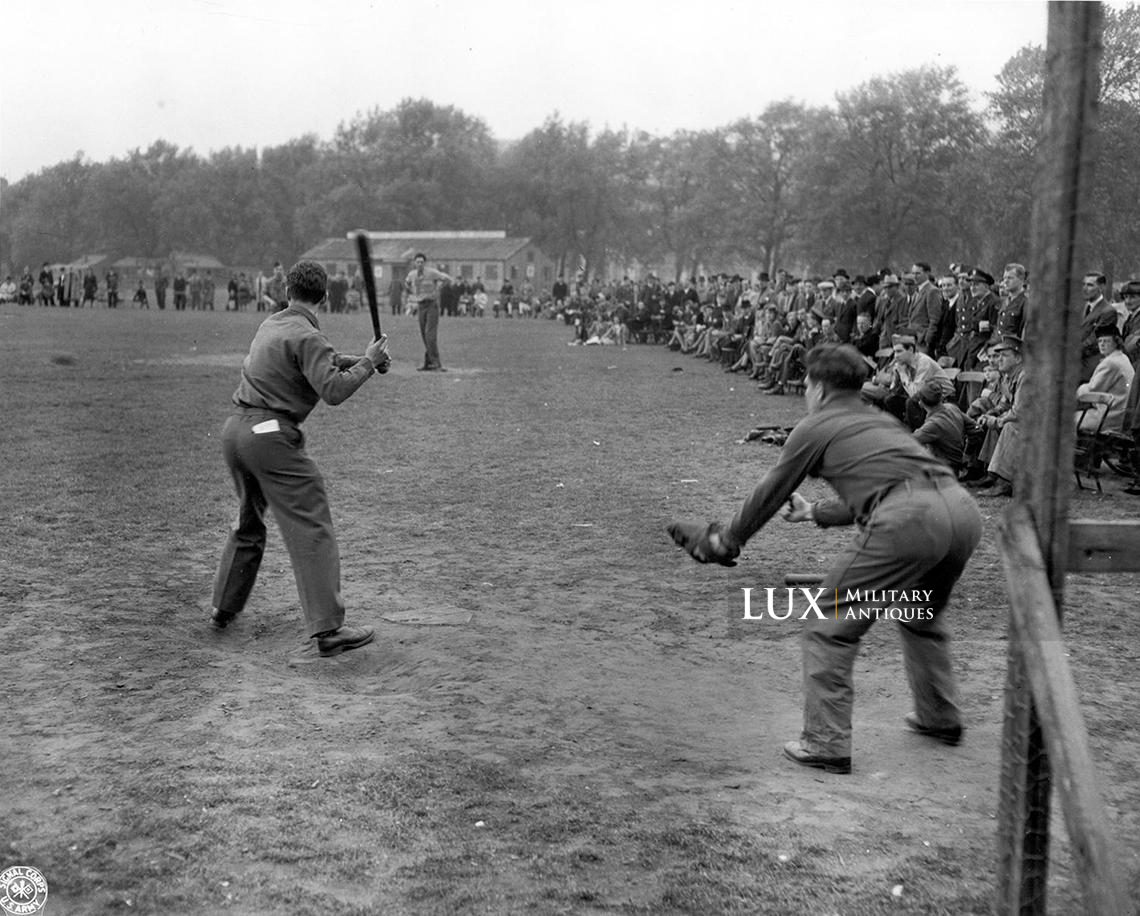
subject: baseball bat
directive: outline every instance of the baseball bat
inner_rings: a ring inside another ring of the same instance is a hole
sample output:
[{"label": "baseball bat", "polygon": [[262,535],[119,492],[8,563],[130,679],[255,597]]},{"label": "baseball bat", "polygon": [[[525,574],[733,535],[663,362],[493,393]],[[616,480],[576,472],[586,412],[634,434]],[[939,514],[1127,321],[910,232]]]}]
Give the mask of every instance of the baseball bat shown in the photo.
[{"label": "baseball bat", "polygon": [[[366,233],[360,231],[356,236],[357,248],[375,340],[379,340],[382,335],[379,312],[377,293],[368,237]],[[382,373],[386,372],[389,366],[385,365],[378,371]]]},{"label": "baseball bat", "polygon": [[821,584],[824,578],[823,574],[805,573],[787,573],[784,578],[786,586],[817,586]]}]

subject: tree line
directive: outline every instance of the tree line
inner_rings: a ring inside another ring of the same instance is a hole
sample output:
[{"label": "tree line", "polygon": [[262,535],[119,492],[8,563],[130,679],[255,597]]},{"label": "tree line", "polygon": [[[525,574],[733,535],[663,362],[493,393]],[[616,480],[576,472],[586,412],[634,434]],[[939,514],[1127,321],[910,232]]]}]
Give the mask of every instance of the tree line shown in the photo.
[{"label": "tree line", "polygon": [[[82,154],[1,188],[0,259],[13,269],[97,253],[161,260],[176,250],[211,254],[230,264],[253,265],[291,259],[320,240],[354,230],[505,229],[511,236],[529,236],[568,271],[635,262],[673,276],[730,265],[828,272],[840,265],[867,270],[921,258],[933,264],[968,263],[993,271],[1008,261],[1027,261],[1032,184],[1042,120],[1044,50],[1026,45],[1005,64],[983,106],[976,106],[954,67],[927,66],[874,78],[836,96],[835,105],[815,107],[784,100],[720,128],[658,136],[630,129],[594,131],[588,122],[567,122],[556,113],[516,143],[501,144],[479,117],[423,99],[406,99],[393,109],[358,113],[325,142],[310,134],[270,148],[228,148],[203,156],[163,141],[100,164],[85,161]],[[1128,210],[1140,196],[1140,167],[1133,149],[1140,132],[1140,7],[1107,8],[1092,201],[1089,265],[1121,278],[1140,272],[1140,224]]]}]

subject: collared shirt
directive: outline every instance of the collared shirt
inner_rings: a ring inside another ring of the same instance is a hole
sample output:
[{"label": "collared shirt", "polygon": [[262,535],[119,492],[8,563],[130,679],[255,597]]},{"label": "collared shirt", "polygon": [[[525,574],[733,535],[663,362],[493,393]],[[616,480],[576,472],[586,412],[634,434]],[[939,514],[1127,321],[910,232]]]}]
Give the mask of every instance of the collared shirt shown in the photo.
[{"label": "collared shirt", "polygon": [[287,308],[271,315],[259,326],[242,367],[241,380],[232,400],[237,406],[264,409],[285,415],[295,423],[300,425],[321,399],[331,405],[339,404],[357,390],[375,371],[370,359],[339,355],[321,331],[315,313],[297,302],[291,302]]},{"label": "collared shirt", "polygon": [[949,386],[949,377],[939,363],[927,354],[918,351],[914,352],[915,362],[913,366],[907,366],[896,360],[892,365],[893,372],[899,384],[905,391],[908,396],[917,397],[926,381],[931,378],[944,378]]},{"label": "collared shirt", "polygon": [[413,301],[419,302],[434,301],[436,294],[436,281],[450,281],[451,277],[447,274],[425,265],[422,274],[417,269],[413,269],[407,276],[405,280],[405,287]]},{"label": "collared shirt", "polygon": [[960,409],[954,403],[942,402],[929,409],[925,421],[914,433],[916,441],[928,447],[933,455],[943,461],[952,468],[960,466],[965,461],[964,448],[965,419]]},{"label": "collared shirt", "polygon": [[947,467],[922,446],[900,422],[881,409],[862,403],[858,392],[837,392],[829,396],[817,411],[808,415],[794,428],[783,447],[779,459],[738,512],[727,532],[738,543],[743,543],[781,509],[797,486],[809,475],[823,479],[835,489],[839,499],[815,505],[815,519],[820,526],[847,524],[868,514],[882,495],[899,483],[924,476],[953,478]]}]

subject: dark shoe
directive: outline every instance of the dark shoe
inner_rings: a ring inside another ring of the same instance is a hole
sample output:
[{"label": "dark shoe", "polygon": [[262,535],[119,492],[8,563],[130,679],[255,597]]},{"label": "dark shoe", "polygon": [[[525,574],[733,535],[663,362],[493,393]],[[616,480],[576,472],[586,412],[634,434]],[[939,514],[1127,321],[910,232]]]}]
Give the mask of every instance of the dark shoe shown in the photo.
[{"label": "dark shoe", "polygon": [[827,757],[814,755],[804,750],[799,741],[790,741],[783,746],[784,753],[789,759],[802,766],[820,769],[830,773],[845,774],[851,774],[851,757]]},{"label": "dark shoe", "polygon": [[964,485],[968,488],[975,489],[983,489],[991,487],[998,483],[998,479],[994,474],[987,473],[982,477],[965,481]]},{"label": "dark shoe", "polygon": [[424,365],[426,366],[417,367],[417,371],[431,371],[432,367],[428,366]]},{"label": "dark shoe", "polygon": [[334,656],[343,652],[358,648],[371,642],[374,637],[374,630],[370,627],[362,627],[342,626],[331,634],[316,637],[319,654],[323,657]]},{"label": "dark shoe", "polygon": [[921,735],[936,739],[949,746],[956,746],[960,743],[964,729],[960,726],[940,728],[924,726],[913,712],[905,716],[905,722],[910,729]]},{"label": "dark shoe", "polygon": [[214,608],[210,620],[213,626],[217,629],[225,629],[237,616],[237,612],[225,612]]},{"label": "dark shoe", "polygon": [[1010,482],[998,477],[993,485],[986,489],[978,491],[975,495],[980,498],[1003,497],[1012,497],[1014,491]]},{"label": "dark shoe", "polygon": [[984,470],[984,466],[976,465],[962,471],[959,475],[959,481],[967,485],[986,476],[987,472]]},{"label": "dark shoe", "polygon": [[773,388],[762,389],[764,394],[769,395],[783,395],[786,393],[784,385],[775,385]]},{"label": "dark shoe", "polygon": [[1129,495],[1140,496],[1140,480],[1123,489],[1122,492]]}]

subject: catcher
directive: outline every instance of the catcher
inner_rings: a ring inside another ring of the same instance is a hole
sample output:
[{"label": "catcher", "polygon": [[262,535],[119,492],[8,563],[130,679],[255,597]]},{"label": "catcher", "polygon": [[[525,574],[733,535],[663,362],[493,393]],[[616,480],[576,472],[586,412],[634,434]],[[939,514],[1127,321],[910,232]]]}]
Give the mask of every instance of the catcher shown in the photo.
[{"label": "catcher", "polygon": [[[856,610],[868,593],[906,595],[890,602],[897,607],[906,668],[916,709],[905,718],[911,730],[954,746],[963,732],[944,616],[951,592],[980,539],[981,519],[977,506],[947,467],[932,456],[895,417],[861,402],[860,391],[868,370],[858,351],[849,345],[825,343],[808,352],[805,396],[808,414],[790,434],[778,461],[728,525],[673,524],[669,532],[698,562],[734,565],[742,546],[779,511],[790,522],[813,522],[820,527],[856,523],[860,532],[820,584],[834,596],[835,617],[806,619],[803,635],[804,717],[800,740],[787,743],[783,752],[798,764],[835,773],[850,773],[854,666],[861,637],[875,621]],[[808,475],[828,481],[839,498],[810,504],[795,489]]]}]

